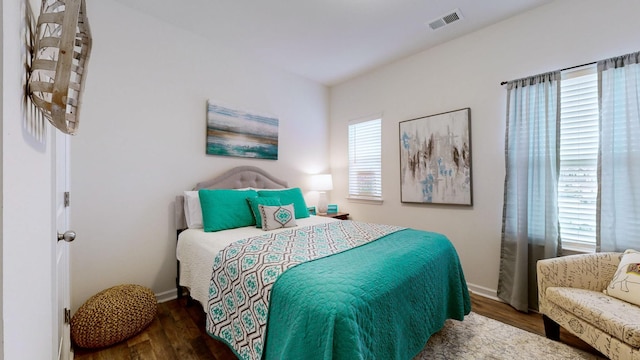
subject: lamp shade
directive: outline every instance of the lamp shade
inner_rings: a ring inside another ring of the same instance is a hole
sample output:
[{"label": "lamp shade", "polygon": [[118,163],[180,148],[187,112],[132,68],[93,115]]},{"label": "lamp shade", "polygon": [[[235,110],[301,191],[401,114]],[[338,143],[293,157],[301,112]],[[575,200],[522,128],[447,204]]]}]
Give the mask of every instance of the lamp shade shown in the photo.
[{"label": "lamp shade", "polygon": [[311,190],[320,191],[328,191],[333,189],[332,174],[318,174],[311,177],[310,184]]}]

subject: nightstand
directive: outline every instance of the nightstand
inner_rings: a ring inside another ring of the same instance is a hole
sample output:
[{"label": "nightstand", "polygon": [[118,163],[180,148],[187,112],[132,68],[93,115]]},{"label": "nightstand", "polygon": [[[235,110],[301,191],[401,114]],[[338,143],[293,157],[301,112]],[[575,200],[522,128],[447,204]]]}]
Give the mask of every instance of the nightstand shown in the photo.
[{"label": "nightstand", "polygon": [[348,220],[349,216],[349,213],[339,212],[335,213],[330,213],[322,214],[318,214],[318,216],[329,217],[342,220]]}]

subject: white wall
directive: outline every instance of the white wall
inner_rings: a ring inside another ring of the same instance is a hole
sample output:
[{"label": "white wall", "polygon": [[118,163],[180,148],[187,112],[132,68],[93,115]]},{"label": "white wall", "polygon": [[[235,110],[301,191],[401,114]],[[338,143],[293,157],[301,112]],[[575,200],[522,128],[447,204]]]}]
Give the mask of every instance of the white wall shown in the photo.
[{"label": "white wall", "polygon": [[[3,285],[4,278],[3,273],[3,266],[0,266],[0,359],[4,359],[4,321],[3,290],[4,286]],[[3,199],[3,175],[4,171],[3,164],[3,155],[4,153],[3,146],[0,146],[0,190],[0,204],[4,204]],[[3,210],[4,206],[0,206],[0,259],[3,259],[3,248],[4,230],[3,232],[4,215]],[[4,38],[3,2],[0,2],[0,38]],[[3,76],[4,71],[3,66],[0,66],[0,94],[4,95]],[[0,113],[2,113],[4,118],[3,110],[4,96],[0,96]],[[0,134],[4,134],[3,129],[3,121],[0,119]],[[0,59],[3,59],[3,46],[0,46]]]},{"label": "white wall", "polygon": [[[504,174],[504,144],[506,91],[500,82],[599,60],[640,50],[640,23],[636,19],[640,9],[640,2],[632,0],[609,1],[593,0],[564,0],[557,1],[398,62],[332,88],[330,94],[330,133],[331,165],[334,176],[333,200],[359,220],[392,223],[446,234],[455,245],[461,258],[467,280],[473,290],[495,297],[498,280]],[[473,207],[400,204],[398,122],[414,118],[458,109],[471,107],[472,139]],[[383,205],[361,204],[345,200],[347,193],[347,122],[351,119],[383,111]]]},{"label": "white wall", "polygon": [[2,60],[2,216],[2,265],[3,325],[4,359],[50,359],[54,352],[52,299],[54,291],[51,272],[55,245],[55,228],[53,223],[52,158],[52,129],[45,120],[37,116],[32,107],[25,99],[26,65],[29,54],[26,46],[29,33],[26,16],[28,10],[27,1],[3,0],[2,5]]},{"label": "white wall", "polygon": [[[204,39],[132,10],[112,0],[87,2],[88,13],[94,41],[85,88],[78,135],[71,140],[71,225],[78,235],[71,247],[72,306],[75,310],[90,296],[103,289],[120,283],[135,283],[147,286],[162,296],[174,295],[176,269],[175,250],[174,197],[197,183],[238,165],[253,165],[261,167],[289,181],[290,185],[304,187],[308,174],[328,170],[328,91],[325,87],[223,49],[207,47]],[[280,119],[279,157],[277,161],[205,156],[206,99],[216,100],[241,108],[275,115]]]}]

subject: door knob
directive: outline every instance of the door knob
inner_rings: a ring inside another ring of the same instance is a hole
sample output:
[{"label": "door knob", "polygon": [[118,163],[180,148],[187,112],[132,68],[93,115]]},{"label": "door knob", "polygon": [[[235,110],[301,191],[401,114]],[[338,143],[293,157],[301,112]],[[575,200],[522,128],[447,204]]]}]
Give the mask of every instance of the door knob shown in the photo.
[{"label": "door knob", "polygon": [[63,234],[59,233],[58,234],[58,241],[59,241],[63,240],[67,242],[71,242],[75,240],[76,234],[76,232],[71,230],[67,231],[66,230]]}]

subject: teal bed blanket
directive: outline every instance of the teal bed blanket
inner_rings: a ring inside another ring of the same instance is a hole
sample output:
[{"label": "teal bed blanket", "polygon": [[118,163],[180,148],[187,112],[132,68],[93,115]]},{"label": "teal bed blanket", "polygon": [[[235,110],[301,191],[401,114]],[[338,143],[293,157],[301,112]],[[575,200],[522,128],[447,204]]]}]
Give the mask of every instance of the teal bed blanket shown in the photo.
[{"label": "teal bed blanket", "polygon": [[[220,278],[229,290],[226,296],[217,296],[224,301],[209,302],[207,328],[211,335],[226,342],[241,359],[411,359],[422,349],[430,336],[441,329],[447,318],[462,320],[470,311],[470,300],[465,280],[455,248],[443,234],[393,227],[374,228],[373,234],[362,235],[363,229],[369,231],[368,225],[354,222],[339,222],[343,225],[331,225],[319,232],[334,234],[330,238],[347,233],[346,228],[353,230],[364,238],[349,246],[339,245],[340,250],[303,261],[280,272],[276,271],[255,281],[269,283],[269,294],[263,294],[264,305],[258,301],[257,312],[251,314],[246,296],[232,286],[229,273],[212,281],[212,292],[221,289]],[[214,326],[217,311],[235,311],[237,315],[224,329]],[[264,333],[258,339],[246,334],[260,327]],[[292,253],[301,255],[304,247],[294,246]],[[309,242],[308,235],[295,242]],[[238,254],[233,250],[232,263]]]}]

